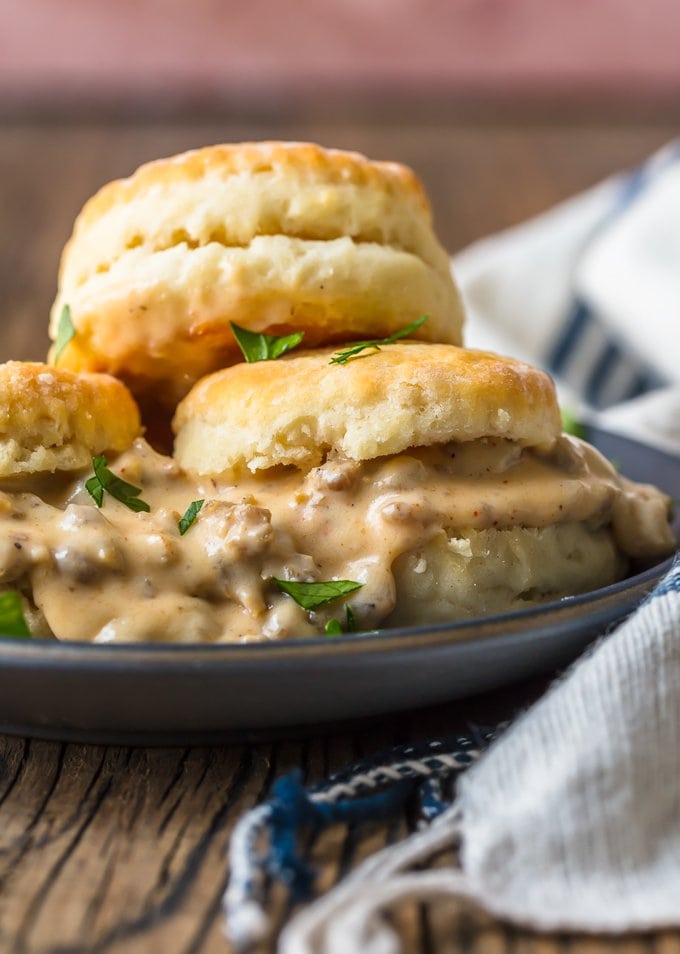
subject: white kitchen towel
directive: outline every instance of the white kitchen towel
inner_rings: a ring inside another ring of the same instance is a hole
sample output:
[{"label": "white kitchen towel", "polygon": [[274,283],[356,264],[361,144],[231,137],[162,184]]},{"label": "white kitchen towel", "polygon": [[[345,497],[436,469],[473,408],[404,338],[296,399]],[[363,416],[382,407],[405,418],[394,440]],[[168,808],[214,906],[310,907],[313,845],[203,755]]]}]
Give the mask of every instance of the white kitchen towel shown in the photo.
[{"label": "white kitchen towel", "polygon": [[[398,954],[400,942],[382,914],[391,907],[410,900],[471,899],[496,916],[535,929],[620,932],[680,925],[680,560],[669,574],[645,604],[613,634],[605,638],[535,705],[497,740],[480,760],[460,778],[455,804],[428,828],[368,859],[336,888],[297,915],[281,934],[278,954]],[[415,870],[443,849],[460,848],[457,864]]]},{"label": "white kitchen towel", "polygon": [[634,172],[618,175],[529,222],[479,242],[453,258],[453,269],[468,308],[466,345],[504,352],[544,367],[556,377],[563,401],[578,417],[680,454],[680,141],[667,146]]}]

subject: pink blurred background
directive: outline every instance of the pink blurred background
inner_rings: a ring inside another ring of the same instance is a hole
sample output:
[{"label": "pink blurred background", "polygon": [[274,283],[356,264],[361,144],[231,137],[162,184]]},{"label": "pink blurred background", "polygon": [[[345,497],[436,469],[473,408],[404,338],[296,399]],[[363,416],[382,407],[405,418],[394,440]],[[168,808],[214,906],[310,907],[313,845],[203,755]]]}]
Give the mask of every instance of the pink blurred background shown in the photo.
[{"label": "pink blurred background", "polygon": [[91,102],[106,98],[128,103],[206,104],[267,96],[280,100],[325,92],[446,94],[477,99],[613,96],[641,101],[680,96],[680,3],[676,0],[293,0],[65,0],[0,0],[0,98],[5,103]]}]

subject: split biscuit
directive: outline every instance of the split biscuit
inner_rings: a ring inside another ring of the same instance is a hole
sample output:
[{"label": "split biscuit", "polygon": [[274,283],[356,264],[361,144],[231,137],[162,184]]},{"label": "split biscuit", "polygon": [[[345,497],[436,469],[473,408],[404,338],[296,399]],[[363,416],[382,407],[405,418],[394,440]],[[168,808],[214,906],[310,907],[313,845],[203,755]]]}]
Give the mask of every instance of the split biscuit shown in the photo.
[{"label": "split biscuit", "polygon": [[428,320],[416,334],[420,339],[460,344],[463,316],[461,302],[450,272],[449,259],[433,232],[430,204],[415,173],[398,163],[370,161],[360,154],[326,149],[314,144],[266,142],[214,146],[144,165],[129,178],[108,184],[85,205],[62,256],[58,295],[52,310],[51,335],[55,340],[62,308],[68,303],[77,333],[59,357],[61,366],[77,370],[107,371],[124,379],[136,394],[150,393],[174,404],[201,376],[242,359],[230,327],[230,321],[253,331],[280,335],[303,330],[307,348],[355,338],[386,337],[426,313]]},{"label": "split biscuit", "polygon": [[[520,361],[449,345],[404,341],[351,356],[345,364],[329,363],[338,353],[330,348],[224,369],[199,382],[177,407],[175,456],[183,469],[256,499],[314,561],[318,580],[358,580],[362,587],[348,599],[359,628],[450,621],[518,609],[609,584],[624,576],[631,558],[647,558],[673,550],[664,494],[626,482],[593,448],[563,434],[554,385],[547,374]],[[321,629],[338,610],[337,605],[315,619]]]},{"label": "split biscuit", "polygon": [[358,461],[399,453],[411,448],[490,437],[507,439],[528,447],[549,448],[561,433],[561,420],[553,383],[547,374],[521,362],[491,354],[447,345],[406,341],[363,353],[342,365],[329,363],[336,352],[331,348],[292,354],[279,360],[232,366],[201,380],[179,406],[173,423],[176,435],[175,456],[184,469],[203,475],[247,468],[252,472],[282,465],[306,469],[317,466],[331,450]]},{"label": "split biscuit", "polygon": [[90,464],[92,456],[107,451],[118,452],[126,449],[141,432],[139,411],[132,396],[122,383],[107,375],[86,373],[79,375],[67,370],[39,363],[11,361],[0,365],[0,478],[77,470]]}]

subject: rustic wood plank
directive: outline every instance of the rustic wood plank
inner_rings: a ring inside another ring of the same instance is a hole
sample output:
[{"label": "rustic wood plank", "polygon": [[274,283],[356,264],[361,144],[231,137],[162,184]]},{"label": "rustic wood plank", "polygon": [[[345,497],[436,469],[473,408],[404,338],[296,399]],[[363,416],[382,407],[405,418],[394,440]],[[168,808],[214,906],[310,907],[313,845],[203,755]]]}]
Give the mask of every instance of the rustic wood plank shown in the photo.
[{"label": "rustic wood plank", "polygon": [[33,743],[23,771],[3,806],[5,822],[0,843],[1,920],[3,935],[13,940],[15,951],[51,951],[56,941],[63,950],[85,948],[94,942],[103,949],[117,950],[143,933],[147,949],[168,950],[169,942],[190,950],[192,940],[216,920],[215,899],[219,902],[225,879],[224,855],[230,822],[257,795],[270,768],[267,750],[140,750]]},{"label": "rustic wood plank", "polygon": [[[2,738],[0,742],[0,809],[4,823],[0,830],[0,949],[41,954],[97,950],[115,952],[225,952],[220,905],[226,874],[225,861],[229,832],[239,814],[263,796],[273,776],[296,765],[345,763],[348,753],[346,735],[326,740],[323,760],[319,742],[203,749],[138,749],[68,745]],[[542,937],[494,923],[489,917],[460,904],[435,903],[423,910],[411,904],[392,915],[408,952],[512,954],[647,954],[680,952],[680,935],[668,931],[653,942],[646,938],[609,939]],[[352,833],[342,825],[329,830],[310,845],[309,857],[319,870],[318,890],[330,888],[343,864],[353,864],[406,832],[405,818],[390,826],[364,825]],[[286,894],[279,889],[272,896],[274,910],[288,914]]]}]

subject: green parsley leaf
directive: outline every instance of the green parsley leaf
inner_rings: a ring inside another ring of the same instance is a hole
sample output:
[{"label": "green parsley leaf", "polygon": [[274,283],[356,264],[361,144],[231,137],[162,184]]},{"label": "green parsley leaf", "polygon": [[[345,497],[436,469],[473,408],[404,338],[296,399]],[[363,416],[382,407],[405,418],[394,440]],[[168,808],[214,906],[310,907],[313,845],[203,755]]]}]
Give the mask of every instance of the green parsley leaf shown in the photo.
[{"label": "green parsley leaf", "polygon": [[380,351],[382,346],[391,344],[403,338],[407,337],[421,327],[429,317],[425,314],[409,325],[395,332],[387,338],[358,342],[346,349],[336,352],[331,358],[329,363],[334,364],[344,365],[352,358],[359,354],[364,350],[370,348]]},{"label": "green parsley leaf", "polygon": [[305,332],[299,332],[284,336],[274,336],[261,333],[253,333],[231,322],[231,328],[235,338],[245,358],[246,362],[253,363],[261,361],[277,359],[287,352],[297,347],[303,339]]},{"label": "green parsley leaf", "polygon": [[59,320],[57,334],[55,342],[54,361],[56,365],[61,354],[65,348],[76,335],[77,331],[72,321],[70,305],[65,304],[62,309]]},{"label": "green parsley leaf", "polygon": [[325,627],[326,635],[333,636],[341,635],[345,632],[351,633],[357,631],[356,619],[349,604],[345,604],[347,625],[344,631],[342,625],[337,619],[333,618],[329,620]]},{"label": "green parsley leaf", "polygon": [[585,440],[587,436],[587,430],[585,426],[579,422],[574,414],[566,408],[562,408],[561,412],[562,422],[562,428],[565,433],[581,439]]},{"label": "green parsley leaf", "polygon": [[150,506],[144,501],[138,498],[142,490],[123,480],[108,469],[107,460],[103,454],[92,458],[93,467],[95,472],[94,476],[88,479],[84,486],[98,507],[102,507],[105,491],[134,512],[150,512]]},{"label": "green parsley leaf", "polygon": [[96,475],[87,480],[85,484],[85,488],[90,495],[94,500],[98,508],[101,508],[103,504],[104,488],[99,479]]},{"label": "green parsley leaf", "polygon": [[189,506],[184,515],[180,520],[178,524],[180,535],[184,535],[189,529],[195,521],[206,500],[202,499],[193,501]]},{"label": "green parsley leaf", "polygon": [[5,637],[22,638],[30,638],[31,634],[24,616],[22,600],[20,594],[14,591],[10,591],[0,594],[0,635]]},{"label": "green parsley leaf", "polygon": [[287,581],[272,577],[273,581],[281,591],[292,597],[298,605],[307,610],[312,610],[338,597],[352,592],[362,587],[364,584],[353,581],[343,580],[336,580],[316,582],[305,582]]}]

